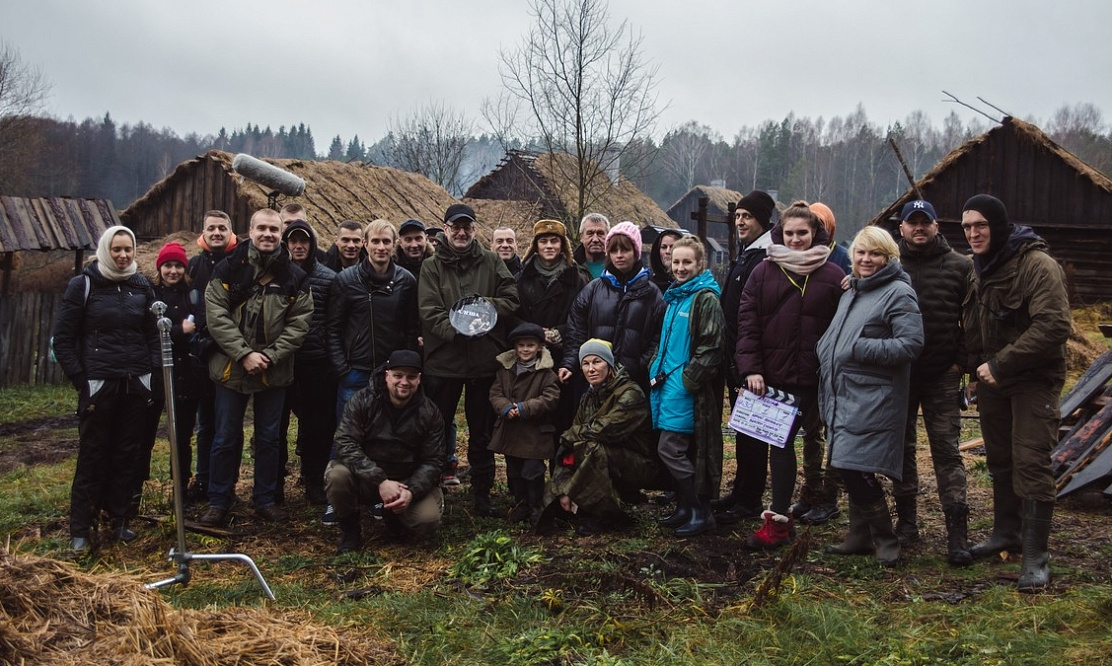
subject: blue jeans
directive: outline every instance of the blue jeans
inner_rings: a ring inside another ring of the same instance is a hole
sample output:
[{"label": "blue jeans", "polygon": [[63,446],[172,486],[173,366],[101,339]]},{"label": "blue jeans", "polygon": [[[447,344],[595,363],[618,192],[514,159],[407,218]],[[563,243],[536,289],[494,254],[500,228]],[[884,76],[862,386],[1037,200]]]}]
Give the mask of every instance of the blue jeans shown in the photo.
[{"label": "blue jeans", "polygon": [[215,388],[215,411],[216,431],[210,458],[209,500],[212,507],[226,509],[230,508],[242,455],[243,429],[244,417],[249,399],[254,398],[255,451],[253,500],[255,508],[273,504],[280,479],[280,459],[279,442],[280,426],[285,397],[285,388],[272,388],[252,394],[242,394],[217,384]]},{"label": "blue jeans", "polygon": [[360,390],[368,386],[371,374],[370,371],[356,369],[352,369],[345,375],[339,379],[337,391],[336,410],[336,421],[337,427],[342,421],[343,413],[347,403],[354,394]]}]

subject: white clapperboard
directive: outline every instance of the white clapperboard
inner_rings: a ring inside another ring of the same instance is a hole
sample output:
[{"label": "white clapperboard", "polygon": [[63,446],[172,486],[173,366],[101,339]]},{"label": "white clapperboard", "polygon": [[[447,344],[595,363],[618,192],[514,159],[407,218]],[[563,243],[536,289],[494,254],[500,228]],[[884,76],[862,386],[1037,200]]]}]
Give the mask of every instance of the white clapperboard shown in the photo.
[{"label": "white clapperboard", "polygon": [[795,395],[767,386],[765,396],[759,396],[743,388],[732,410],[728,425],[736,431],[781,448],[785,446],[794,423],[799,413]]}]

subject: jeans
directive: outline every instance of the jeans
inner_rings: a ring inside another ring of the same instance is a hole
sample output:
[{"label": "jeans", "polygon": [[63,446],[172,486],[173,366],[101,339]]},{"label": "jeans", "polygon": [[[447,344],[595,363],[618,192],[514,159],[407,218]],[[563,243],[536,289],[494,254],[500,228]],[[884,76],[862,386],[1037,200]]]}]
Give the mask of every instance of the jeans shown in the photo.
[{"label": "jeans", "polygon": [[256,508],[274,503],[279,480],[279,444],[280,424],[285,398],[285,388],[272,388],[252,394],[242,394],[217,384],[215,392],[216,433],[211,452],[209,488],[210,505],[214,508],[230,508],[242,455],[244,417],[249,399],[254,398],[255,451],[253,500]]}]

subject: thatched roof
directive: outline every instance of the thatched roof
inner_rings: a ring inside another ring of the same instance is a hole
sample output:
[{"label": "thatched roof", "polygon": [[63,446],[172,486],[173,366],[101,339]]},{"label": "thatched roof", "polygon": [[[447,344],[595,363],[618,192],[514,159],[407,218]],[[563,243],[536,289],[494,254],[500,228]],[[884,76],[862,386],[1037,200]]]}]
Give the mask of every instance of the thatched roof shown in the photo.
[{"label": "thatched roof", "polygon": [[708,208],[713,212],[724,215],[729,209],[730,204],[736,204],[744,195],[739,192],[725,188],[715,187],[704,185],[696,185],[678,199],[667,211],[670,216],[674,208],[681,206],[690,198],[697,199],[703,197],[708,197]]},{"label": "thatched roof", "polygon": [[[392,168],[333,161],[311,161],[288,159],[264,159],[269,163],[286,170],[307,181],[303,196],[282,198],[279,203],[296,202],[305,207],[310,220],[323,240],[330,238],[341,221],[351,218],[364,224],[380,217],[398,224],[411,217],[429,223],[440,220],[445,209],[456,201],[446,190],[421,175]],[[186,200],[176,206],[186,219],[175,220],[178,229],[168,229],[158,224],[156,236],[198,225],[204,208],[240,208],[249,211],[267,206],[268,188],[246,179],[232,169],[233,154],[214,150],[179,165],[174,171],[121,213],[121,218],[129,225],[170,205],[168,199],[179,198]],[[185,208],[192,208],[188,215],[183,214]]]},{"label": "thatched roof", "polygon": [[[1001,124],[980,135],[969,140],[949,153],[929,172],[916,182],[916,186],[926,199],[931,199],[930,192],[939,182],[961,162],[972,159],[991,142],[1003,138],[1006,133],[1013,135],[1020,143],[1042,154],[1057,158],[1075,172],[1077,176],[1106,193],[1112,195],[1112,179],[1087,164],[1075,155],[1055,142],[1035,125],[1010,117],[1005,117]],[[870,224],[885,224],[897,218],[904,204],[919,197],[914,188],[910,188],[894,202],[871,220]],[[940,208],[940,217],[945,217]],[[932,200],[938,209],[938,202]]]},{"label": "thatched roof", "polygon": [[[571,174],[576,168],[574,157],[566,154],[540,154],[523,151],[510,151],[497,167],[470,187],[466,195],[469,201],[517,199],[536,204],[542,215],[561,220],[571,227],[577,227],[579,219],[573,220],[571,211],[577,208],[578,188],[572,179],[561,174]],[[602,212],[613,222],[629,220],[644,226],[677,227],[674,223],[655,202],[623,176],[613,183],[604,175],[605,190],[596,197],[590,209]]]}]

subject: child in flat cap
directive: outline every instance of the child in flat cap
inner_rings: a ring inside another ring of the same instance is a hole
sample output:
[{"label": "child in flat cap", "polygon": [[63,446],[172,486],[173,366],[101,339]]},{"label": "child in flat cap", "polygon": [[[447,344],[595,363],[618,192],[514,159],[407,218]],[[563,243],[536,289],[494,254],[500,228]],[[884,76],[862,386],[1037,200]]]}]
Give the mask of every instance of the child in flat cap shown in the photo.
[{"label": "child in flat cap", "polygon": [[505,455],[508,485],[513,496],[515,505],[510,517],[510,522],[535,521],[540,517],[545,483],[545,464],[555,455],[556,433],[552,418],[559,404],[560,390],[551,355],[544,345],[544,330],[536,324],[522,323],[511,331],[509,339],[514,348],[496,356],[500,365],[490,391],[490,402],[497,416],[489,450]]}]

